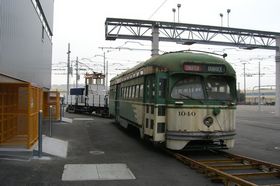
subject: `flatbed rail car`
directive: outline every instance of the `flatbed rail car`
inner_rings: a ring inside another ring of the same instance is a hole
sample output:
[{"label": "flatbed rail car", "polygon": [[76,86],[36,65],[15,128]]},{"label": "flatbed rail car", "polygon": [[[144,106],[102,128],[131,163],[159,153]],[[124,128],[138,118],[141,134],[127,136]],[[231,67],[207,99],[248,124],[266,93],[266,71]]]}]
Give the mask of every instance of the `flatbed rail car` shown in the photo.
[{"label": "flatbed rail car", "polygon": [[85,77],[85,87],[83,88],[74,88],[70,89],[70,95],[75,97],[74,98],[75,102],[73,105],[72,103],[67,107],[66,111],[74,113],[91,114],[93,113],[104,116],[108,116],[109,111],[108,104],[108,96],[105,88],[104,81],[104,75],[100,73],[93,72],[92,74],[86,74]]},{"label": "flatbed rail car", "polygon": [[225,59],[204,53],[198,52],[180,51],[167,53],[152,58],[128,70],[112,79],[110,83],[109,106],[109,112],[121,126],[126,127],[133,126],[138,129],[141,137],[152,141],[156,143],[164,144],[168,149],[179,150],[186,148],[206,147],[231,148],[234,146],[235,126],[236,94],[236,75],[234,69]]}]

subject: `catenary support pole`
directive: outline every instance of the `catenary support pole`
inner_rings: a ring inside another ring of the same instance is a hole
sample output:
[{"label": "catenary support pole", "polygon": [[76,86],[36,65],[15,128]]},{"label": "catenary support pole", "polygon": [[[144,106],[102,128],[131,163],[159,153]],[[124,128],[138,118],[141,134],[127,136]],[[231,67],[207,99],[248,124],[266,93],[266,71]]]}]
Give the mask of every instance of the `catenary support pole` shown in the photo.
[{"label": "catenary support pole", "polygon": [[78,88],[79,72],[78,69],[79,67],[78,62],[79,64],[78,57],[76,57],[76,88]]},{"label": "catenary support pole", "polygon": [[156,25],[154,25],[152,29],[152,57],[158,55],[159,55],[159,27]]},{"label": "catenary support pole", "polygon": [[276,38],[276,47],[277,45],[278,49],[276,49],[276,59],[275,57],[276,61],[276,97],[275,112],[276,116],[280,117],[280,37]]}]

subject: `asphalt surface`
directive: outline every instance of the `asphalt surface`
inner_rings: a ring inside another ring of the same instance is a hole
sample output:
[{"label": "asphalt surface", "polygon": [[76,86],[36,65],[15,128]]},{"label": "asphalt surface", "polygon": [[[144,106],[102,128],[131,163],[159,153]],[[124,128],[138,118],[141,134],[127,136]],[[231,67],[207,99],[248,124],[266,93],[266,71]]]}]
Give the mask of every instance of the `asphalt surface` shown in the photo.
[{"label": "asphalt surface", "polygon": [[274,106],[261,106],[261,111],[258,111],[258,106],[239,106],[237,110],[237,119],[236,123],[237,133],[235,144],[235,146],[230,152],[239,154],[274,163],[280,164],[280,117],[276,117],[274,111]]},{"label": "asphalt surface", "polygon": [[[112,119],[107,119],[91,116],[71,114],[67,114],[66,117],[71,118],[92,117],[94,121],[89,121],[73,120],[73,123],[54,123],[53,127],[52,136],[58,139],[65,140],[69,142],[67,158],[63,158],[52,156],[50,160],[33,159],[29,161],[8,160],[0,158],[0,186],[13,185],[51,186],[66,185],[76,186],[98,185],[107,186],[120,185],[124,186],[129,185],[146,186],[153,185],[185,185],[221,185],[216,183],[212,183],[208,178],[184,165],[170,156],[164,153],[150,144],[146,143],[131,135],[114,123]],[[239,154],[275,163],[280,164],[280,125],[279,118],[275,117],[273,111],[272,107],[263,107],[261,112],[257,111],[257,107],[239,106],[237,112],[237,134],[235,148],[229,151]],[[104,163],[125,163],[137,179],[133,180],[101,181],[63,181],[61,180],[65,164],[101,164]],[[48,122],[45,122],[44,130],[47,135]]]}]

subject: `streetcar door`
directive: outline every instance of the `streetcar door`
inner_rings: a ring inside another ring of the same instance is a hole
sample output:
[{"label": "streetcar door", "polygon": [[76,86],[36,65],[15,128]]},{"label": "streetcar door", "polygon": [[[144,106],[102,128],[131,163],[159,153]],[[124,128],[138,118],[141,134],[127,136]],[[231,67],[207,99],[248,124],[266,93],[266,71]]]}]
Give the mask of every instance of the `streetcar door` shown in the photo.
[{"label": "streetcar door", "polygon": [[165,127],[166,129],[165,122],[166,108],[165,103],[166,105],[167,85],[167,74],[163,73],[158,73],[152,75],[146,76],[145,83],[145,108],[144,133],[145,135],[153,138],[153,141],[164,141],[165,139]]},{"label": "streetcar door", "polygon": [[166,106],[166,101],[168,94],[168,76],[166,73],[160,72],[161,73],[157,73],[156,78],[156,97],[155,95],[156,100],[154,116],[154,141],[165,141],[166,121],[166,115],[167,111]]},{"label": "streetcar door", "polygon": [[145,135],[151,137],[153,136],[154,124],[154,114],[155,96],[155,88],[156,86],[155,75],[153,74],[145,77],[144,96],[144,108],[145,112],[144,117],[144,124],[143,126]]},{"label": "streetcar door", "polygon": [[168,88],[168,75],[165,73],[157,73],[156,84],[157,85],[156,88],[156,104],[165,105],[166,103]]}]

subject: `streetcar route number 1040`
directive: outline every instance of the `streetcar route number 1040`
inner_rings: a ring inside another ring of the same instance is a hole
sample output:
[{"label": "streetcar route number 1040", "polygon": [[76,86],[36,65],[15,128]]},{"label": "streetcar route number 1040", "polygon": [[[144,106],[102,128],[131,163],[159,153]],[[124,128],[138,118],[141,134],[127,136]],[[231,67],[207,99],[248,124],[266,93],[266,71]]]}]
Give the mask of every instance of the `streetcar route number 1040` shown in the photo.
[{"label": "streetcar route number 1040", "polygon": [[196,116],[196,112],[189,111],[187,112],[183,111],[179,111],[178,114],[180,116]]}]

